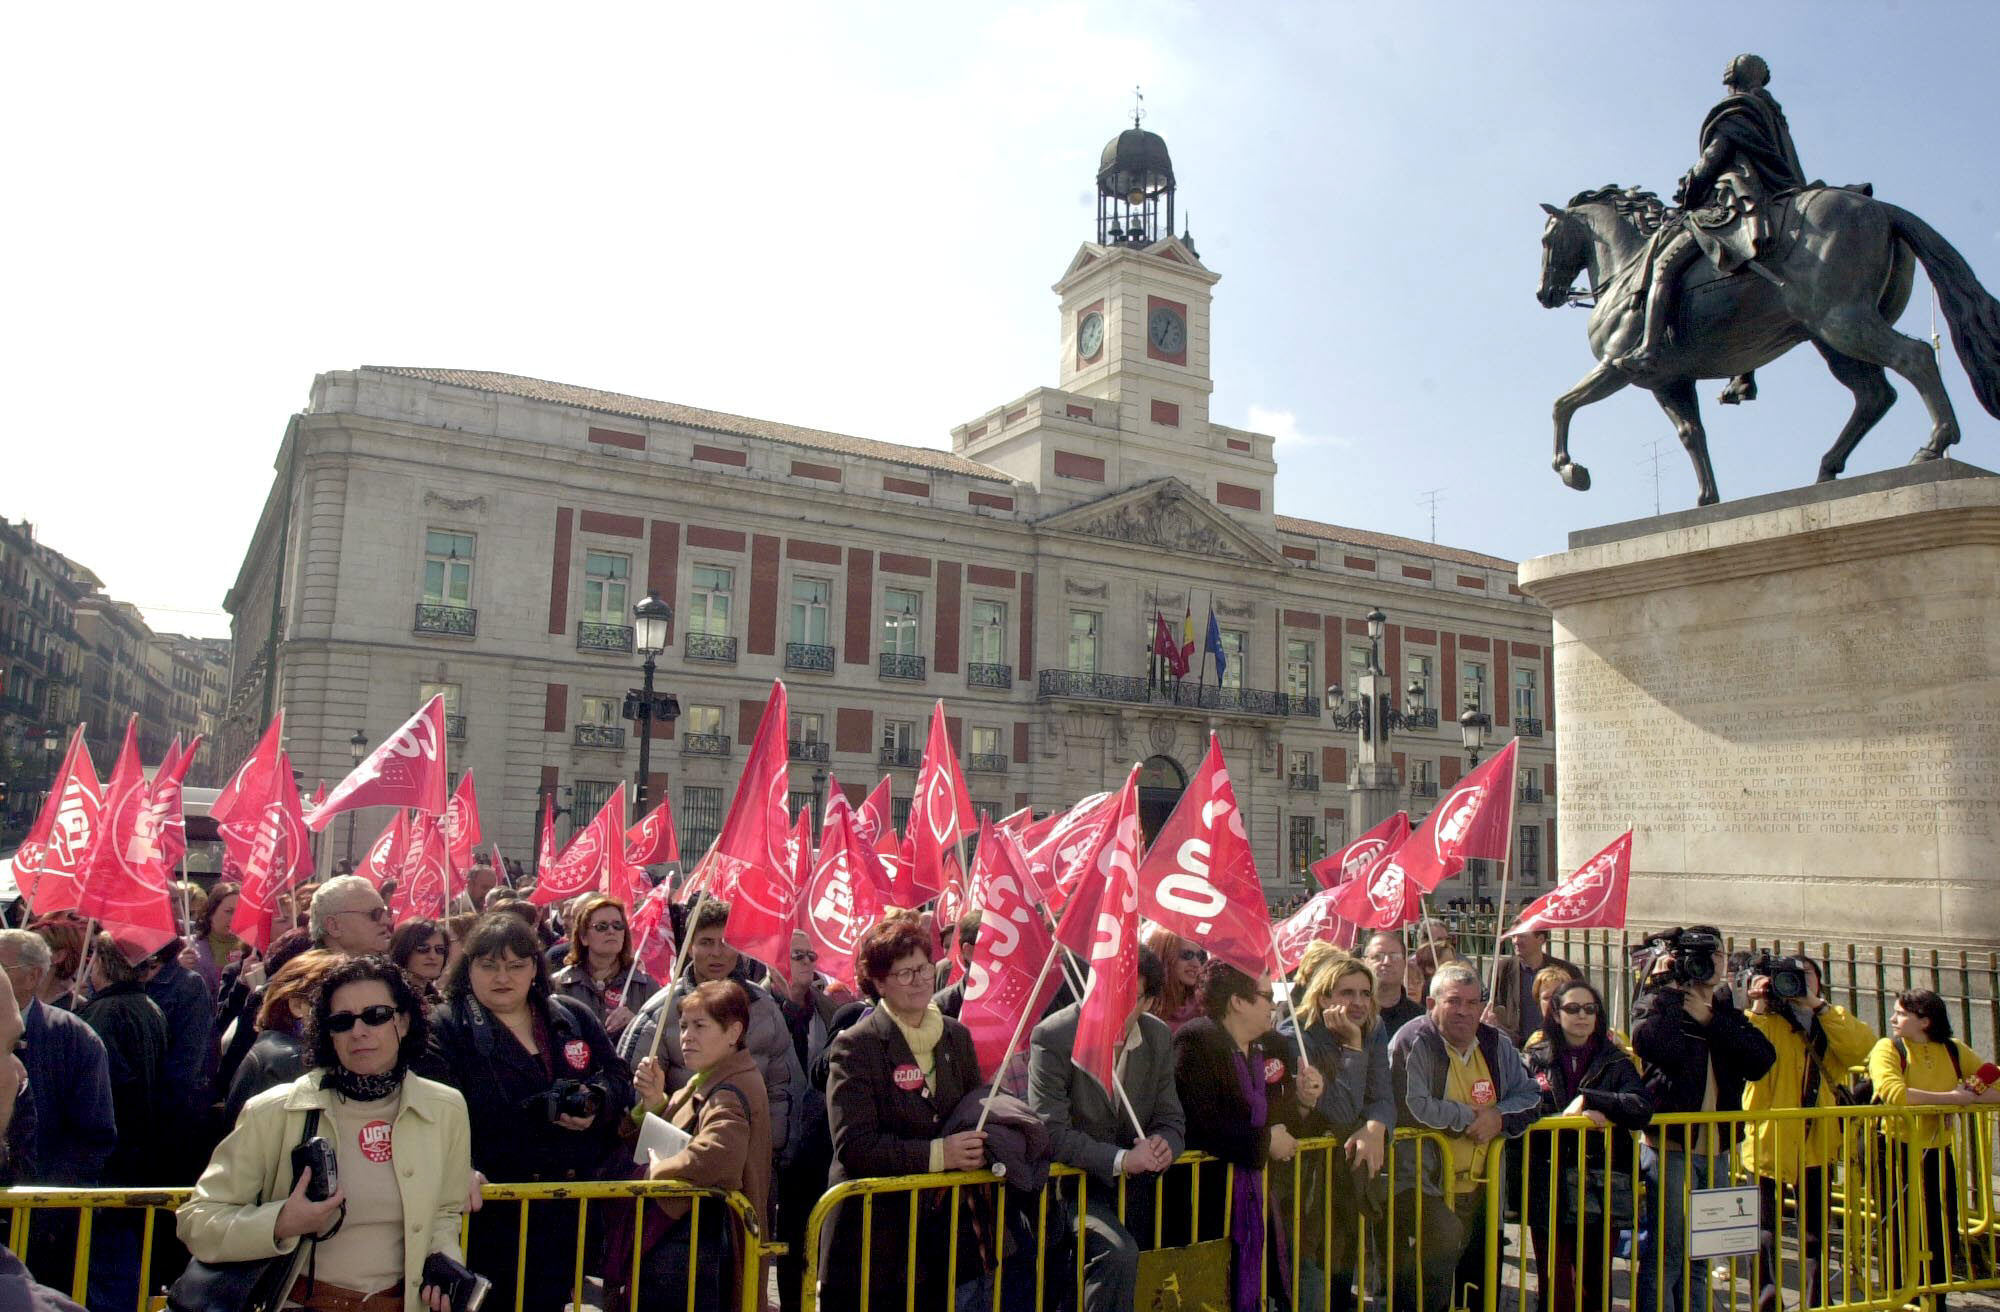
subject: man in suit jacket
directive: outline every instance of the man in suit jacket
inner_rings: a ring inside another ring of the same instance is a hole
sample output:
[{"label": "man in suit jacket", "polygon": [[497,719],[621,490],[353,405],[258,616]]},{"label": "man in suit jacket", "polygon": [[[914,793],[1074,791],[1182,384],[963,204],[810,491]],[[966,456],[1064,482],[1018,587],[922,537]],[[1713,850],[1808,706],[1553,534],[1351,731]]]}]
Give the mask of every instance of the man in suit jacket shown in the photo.
[{"label": "man in suit jacket", "polygon": [[[1080,1006],[1069,1005],[1034,1027],[1030,1051],[1030,1101],[1049,1126],[1058,1160],[1092,1176],[1085,1222],[1085,1312],[1112,1312],[1133,1307],[1140,1245],[1134,1234],[1152,1235],[1156,1190],[1152,1178],[1167,1170],[1183,1149],[1186,1123],[1176,1084],[1173,1031],[1148,1009],[1164,986],[1164,967],[1150,949],[1139,949],[1140,997],[1118,1052],[1119,1081],[1132,1107],[1130,1112],[1092,1078],[1078,1070],[1072,1059]],[[1117,1182],[1129,1176],[1124,1222],[1119,1220]],[[1134,1129],[1134,1114],[1147,1132],[1142,1140]]]}]

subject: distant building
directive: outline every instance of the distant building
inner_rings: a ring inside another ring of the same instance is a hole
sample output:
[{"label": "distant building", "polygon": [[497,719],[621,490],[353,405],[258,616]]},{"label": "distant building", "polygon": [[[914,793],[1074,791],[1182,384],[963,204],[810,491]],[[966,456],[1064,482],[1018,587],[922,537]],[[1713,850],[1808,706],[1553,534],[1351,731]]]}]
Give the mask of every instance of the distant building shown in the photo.
[{"label": "distant building", "polygon": [[[793,804],[810,805],[832,776],[855,797],[887,772],[905,809],[933,701],[944,699],[975,804],[994,813],[1059,806],[1119,783],[1138,761],[1148,828],[1163,819],[1217,733],[1270,896],[1302,893],[1305,864],[1387,806],[1426,812],[1465,768],[1456,716],[1469,701],[1494,719],[1492,750],[1517,735],[1523,748],[1513,864],[1523,884],[1544,881],[1553,834],[1549,615],[1515,589],[1513,562],[1468,550],[1273,513],[1273,438],[1211,422],[1210,298],[1217,276],[1173,227],[1171,162],[1159,137],[1134,129],[1106,146],[1098,226],[1059,280],[1058,387],[1037,387],[954,428],[950,451],[913,447],[496,372],[376,366],[321,374],[281,442],[274,486],[227,601],[235,639],[224,760],[246,754],[273,706],[284,705],[291,758],[304,779],[341,777],[355,730],[377,742],[433,692],[446,697],[452,765],[476,770],[487,834],[526,861],[541,795],[551,789],[578,825],[637,763],[623,698],[639,681],[631,607],[653,590],[676,612],[658,683],[679,698],[681,718],[655,735],[648,791],[670,798],[689,859],[713,838],[774,676],[789,685]],[[1377,657],[1410,724],[1364,777],[1354,731],[1330,724],[1321,692],[1333,681],[1351,693]],[[1195,626],[1196,673],[1163,682],[1148,673],[1156,619]],[[1227,670],[1200,651],[1212,607]],[[1379,653],[1370,648],[1365,615],[1388,613]]]}]

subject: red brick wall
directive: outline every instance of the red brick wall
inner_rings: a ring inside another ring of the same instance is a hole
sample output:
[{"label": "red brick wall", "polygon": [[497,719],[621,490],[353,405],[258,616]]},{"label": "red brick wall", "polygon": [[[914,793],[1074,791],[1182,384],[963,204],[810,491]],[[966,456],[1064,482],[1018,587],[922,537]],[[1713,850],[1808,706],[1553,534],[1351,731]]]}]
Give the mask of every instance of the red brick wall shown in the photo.
[{"label": "red brick wall", "polygon": [[581,516],[581,531],[597,535],[637,539],[644,536],[644,524],[640,517],[584,509]]},{"label": "red brick wall", "polygon": [[1375,573],[1378,564],[1372,559],[1353,556],[1343,556],[1343,567],[1352,570]]},{"label": "red brick wall", "polygon": [[1053,472],[1058,476],[1086,481],[1103,482],[1105,477],[1105,462],[1100,458],[1058,449],[1053,456]]},{"label": "red brick wall", "polygon": [[690,547],[737,552],[743,551],[745,544],[745,535],[739,531],[692,525],[687,530],[687,540]]},{"label": "red brick wall", "polygon": [[821,543],[798,539],[786,539],[786,558],[817,564],[837,566],[842,560],[842,550],[838,545]]},{"label": "red brick wall", "polygon": [[1216,484],[1216,498],[1219,504],[1232,507],[1253,510],[1261,510],[1261,494],[1259,489],[1222,482]]},{"label": "red brick wall", "polygon": [[1456,652],[1456,636],[1449,632],[1440,632],[1439,637],[1439,674],[1444,688],[1440,706],[1441,719],[1456,720],[1462,709],[1459,686]]},{"label": "red brick wall", "polygon": [[1434,577],[1431,569],[1404,564],[1401,568],[1402,576],[1409,579],[1424,581],[1429,581]]},{"label": "red brick wall", "polygon": [[1012,761],[1017,764],[1026,764],[1029,759],[1029,742],[1030,726],[1028,722],[1016,721],[1013,727],[1013,748]]},{"label": "red brick wall", "polygon": [[596,427],[589,427],[587,434],[587,439],[589,443],[642,451],[646,445],[644,435]]},{"label": "red brick wall", "polygon": [[1153,398],[1150,403],[1150,417],[1152,422],[1159,425],[1178,427],[1180,423],[1180,408],[1177,404]]},{"label": "red brick wall", "polygon": [[568,628],[567,615],[568,584],[572,553],[574,512],[571,508],[561,507],[557,512],[553,549],[548,632],[552,634],[565,634]]},{"label": "red brick wall", "polygon": [[1402,705],[1402,626],[1391,623],[1385,625],[1384,654],[1385,671],[1389,677],[1391,691],[1397,705]]},{"label": "red brick wall", "polygon": [[839,467],[796,460],[791,462],[791,477],[838,483],[843,481],[842,471]]},{"label": "red brick wall", "polygon": [[873,753],[873,736],[872,711],[865,708],[840,707],[836,712],[835,749],[842,753]]},{"label": "red brick wall", "polygon": [[1005,511],[1014,511],[1016,502],[1010,497],[975,491],[970,491],[967,499],[970,506],[987,508]]},{"label": "red brick wall", "polygon": [[1511,704],[1511,690],[1509,670],[1509,653],[1505,642],[1496,642],[1492,645],[1494,692],[1493,722],[1497,727],[1510,724]]},{"label": "red brick wall", "polygon": [[692,448],[692,460],[737,467],[744,467],[747,463],[747,454],[743,451],[717,447],[696,442]]},{"label": "red brick wall", "polygon": [[1024,680],[1034,674],[1035,598],[1034,575],[1032,571],[1023,571],[1019,577],[1020,600],[1019,649],[1016,677]]},{"label": "red brick wall", "polygon": [[754,740],[755,733],[767,703],[763,700],[740,699],[739,704],[739,720],[736,744],[746,746]]},{"label": "red brick wall", "polygon": [[1557,831],[1556,820],[1545,820],[1544,867],[1552,883],[1557,878],[1568,873],[1566,868],[1557,864]]},{"label": "red brick wall", "polygon": [[1336,781],[1345,784],[1348,772],[1348,748],[1326,746],[1321,749],[1322,758],[1321,773],[1323,784]]},{"label": "red brick wall", "polygon": [[567,706],[568,684],[548,683],[545,688],[544,733],[563,733],[567,727]]},{"label": "red brick wall", "polygon": [[929,497],[931,485],[927,482],[887,476],[883,476],[883,490],[916,497]]},{"label": "red brick wall", "polygon": [[747,632],[749,653],[753,655],[774,654],[779,607],[778,600],[780,539],[773,535],[760,535],[753,537],[751,555],[751,601]]},{"label": "red brick wall", "polygon": [[1441,789],[1447,789],[1455,785],[1460,781],[1463,771],[1463,761],[1458,755],[1447,755],[1440,758],[1438,764],[1438,777]]},{"label": "red brick wall", "polygon": [[845,606],[845,648],[843,659],[846,664],[868,664],[871,659],[871,639],[874,611],[872,598],[873,554],[867,549],[849,548],[847,555],[847,584]]},{"label": "red brick wall", "polygon": [[934,670],[940,674],[956,674],[959,670],[961,602],[961,567],[958,562],[938,561],[937,566],[937,610],[934,634]]},{"label": "red brick wall", "polygon": [[[669,605],[673,605],[676,597],[680,525],[675,521],[653,520],[650,527],[646,587],[660,595]],[[670,646],[674,640],[674,621],[670,620],[667,627],[667,640]]]},{"label": "red brick wall", "polygon": [[1307,563],[1314,563],[1317,559],[1317,553],[1314,549],[1286,545],[1281,548],[1283,555],[1287,558]]},{"label": "red brick wall", "polygon": [[1015,573],[1011,570],[998,568],[977,564],[967,564],[966,569],[966,581],[975,586],[1014,589],[1016,580]]},{"label": "red brick wall", "polygon": [[928,578],[932,576],[932,561],[928,558],[888,552],[882,552],[880,559],[880,568],[883,573]]}]

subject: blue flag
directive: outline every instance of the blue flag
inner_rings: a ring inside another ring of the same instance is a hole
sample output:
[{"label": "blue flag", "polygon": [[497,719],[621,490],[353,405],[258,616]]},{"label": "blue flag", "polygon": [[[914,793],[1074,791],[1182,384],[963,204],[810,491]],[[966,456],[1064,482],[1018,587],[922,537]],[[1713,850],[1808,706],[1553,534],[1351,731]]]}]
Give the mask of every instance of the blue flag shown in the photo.
[{"label": "blue flag", "polygon": [[1205,650],[1214,656],[1219,686],[1226,671],[1227,661],[1221,640],[1220,632],[1212,606],[1209,612],[1205,644]]}]

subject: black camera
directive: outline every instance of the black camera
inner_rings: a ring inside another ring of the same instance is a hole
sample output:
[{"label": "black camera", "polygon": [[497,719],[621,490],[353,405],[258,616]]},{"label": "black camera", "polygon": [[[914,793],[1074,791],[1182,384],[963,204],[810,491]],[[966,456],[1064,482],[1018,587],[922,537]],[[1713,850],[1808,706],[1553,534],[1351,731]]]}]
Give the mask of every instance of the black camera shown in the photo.
[{"label": "black camera", "polygon": [[1717,981],[1715,958],[1722,945],[1718,935],[1706,929],[1693,928],[1681,929],[1677,928],[1654,935],[1649,941],[1654,950],[1653,960],[1666,959],[1667,969],[1650,980],[1653,985],[1708,985]]},{"label": "black camera", "polygon": [[1806,995],[1808,982],[1804,965],[1796,957],[1774,957],[1766,951],[1750,963],[1745,975],[1747,992],[1747,982],[1761,977],[1769,977],[1768,997],[1774,1001],[1789,1003]]},{"label": "black camera", "polygon": [[338,1190],[338,1171],[336,1154],[332,1144],[325,1137],[316,1137],[295,1145],[292,1154],[293,1179],[297,1180],[308,1168],[312,1175],[305,1188],[305,1196],[309,1201],[320,1202],[329,1198]]},{"label": "black camera", "polygon": [[426,1259],[422,1273],[421,1284],[438,1290],[446,1295],[454,1312],[479,1312],[491,1288],[491,1282],[444,1254],[433,1252]]},{"label": "black camera", "polygon": [[585,1119],[593,1118],[603,1105],[603,1095],[596,1087],[581,1081],[565,1079],[557,1081],[550,1089],[526,1099],[523,1105],[532,1113],[539,1113],[552,1123],[564,1116]]}]

